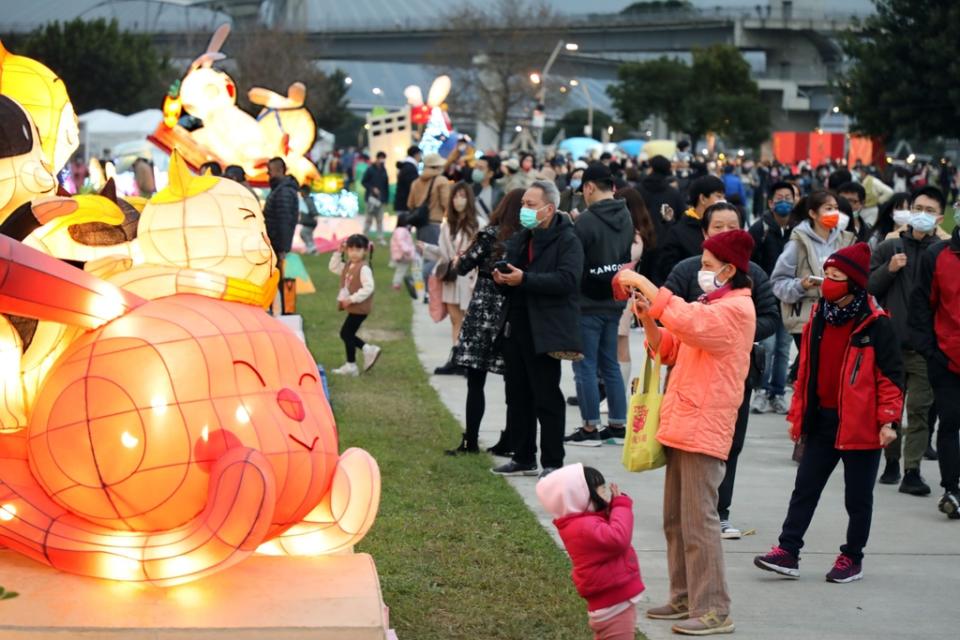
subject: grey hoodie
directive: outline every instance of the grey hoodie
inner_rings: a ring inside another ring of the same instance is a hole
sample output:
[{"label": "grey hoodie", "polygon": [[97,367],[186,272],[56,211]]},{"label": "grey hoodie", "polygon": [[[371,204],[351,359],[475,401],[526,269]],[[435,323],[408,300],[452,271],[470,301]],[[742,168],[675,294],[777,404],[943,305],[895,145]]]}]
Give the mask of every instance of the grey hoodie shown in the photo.
[{"label": "grey hoodie", "polygon": [[623,265],[630,262],[632,246],[635,234],[631,216],[623,200],[607,199],[593,204],[576,219],[575,231],[583,246],[584,252],[583,276],[581,280],[580,307],[582,315],[620,316],[626,303],[614,301],[611,283],[614,276]]},{"label": "grey hoodie", "polygon": [[799,252],[798,247],[799,241],[794,238],[794,234],[802,234],[809,238],[816,254],[811,262],[815,263],[816,267],[813,275],[822,275],[822,266],[828,257],[845,245],[841,244],[843,232],[838,228],[832,229],[827,241],[820,237],[813,229],[809,221],[805,220],[793,229],[791,237],[777,261],[770,278],[774,294],[782,302],[789,304],[796,303],[805,297],[819,297],[819,287],[806,291],[801,284],[801,278],[797,277]]}]

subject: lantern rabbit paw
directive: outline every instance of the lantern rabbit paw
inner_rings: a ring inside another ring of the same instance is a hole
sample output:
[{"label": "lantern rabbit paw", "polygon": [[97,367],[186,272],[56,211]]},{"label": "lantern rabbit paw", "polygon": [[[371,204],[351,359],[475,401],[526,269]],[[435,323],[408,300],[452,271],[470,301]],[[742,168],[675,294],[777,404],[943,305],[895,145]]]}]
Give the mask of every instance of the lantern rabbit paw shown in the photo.
[{"label": "lantern rabbit paw", "polygon": [[260,546],[258,552],[267,555],[318,555],[336,552],[348,548],[361,540],[369,530],[376,516],[380,500],[380,474],[378,465],[372,456],[362,449],[350,448],[341,455],[328,491],[320,503],[302,521],[274,539]]}]

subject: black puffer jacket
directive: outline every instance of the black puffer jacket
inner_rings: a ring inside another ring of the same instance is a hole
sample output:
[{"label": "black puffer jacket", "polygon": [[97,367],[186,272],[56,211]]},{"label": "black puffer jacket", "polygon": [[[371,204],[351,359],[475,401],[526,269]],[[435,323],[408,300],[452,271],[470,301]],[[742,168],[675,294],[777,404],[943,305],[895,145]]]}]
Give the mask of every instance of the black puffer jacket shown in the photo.
[{"label": "black puffer jacket", "polygon": [[748,229],[753,238],[755,245],[752,260],[760,266],[768,276],[771,275],[778,259],[790,238],[792,229],[788,227],[782,227],[776,222],[772,213],[768,212]]},{"label": "black puffer jacket", "polygon": [[[556,352],[582,352],[579,300],[580,283],[583,267],[583,248],[574,231],[573,225],[568,215],[557,213],[549,227],[535,232],[525,229],[512,236],[506,243],[506,261],[524,271],[523,283],[516,287],[500,287],[507,299],[505,320],[529,319],[536,354]],[[531,240],[533,259],[529,260]]]},{"label": "black puffer jacket", "polygon": [[290,253],[294,234],[299,216],[298,183],[292,176],[283,176],[276,185],[272,185],[264,207],[264,214],[266,230],[275,254]]},{"label": "black puffer jacket", "polygon": [[[678,263],[692,256],[699,256],[702,251],[702,243],[704,239],[700,220],[681,212],[674,222],[665,226],[665,236],[658,236],[658,245],[660,246],[659,269],[661,282],[665,281],[670,272]],[[660,237],[664,238],[662,242],[659,241]]]},{"label": "black puffer jacket", "polygon": [[[779,302],[775,297],[768,276],[760,266],[751,261],[748,275],[753,280],[752,297],[756,312],[756,327],[754,341],[758,342],[774,334],[781,321]],[[663,286],[689,303],[695,301],[704,293],[698,283],[698,273],[701,267],[701,256],[697,255],[686,259],[677,264],[668,276]]]},{"label": "black puffer jacket", "polygon": [[[908,322],[908,318],[911,311],[911,297],[915,288],[919,285],[922,256],[929,248],[938,242],[938,237],[931,235],[917,241],[910,230],[901,233],[899,238],[892,238],[881,243],[871,256],[870,276],[868,282],[868,292],[876,298],[891,317],[895,331],[902,347],[916,349],[911,343]],[[907,255],[906,265],[894,274],[889,271],[889,264],[892,257],[901,252]]]},{"label": "black puffer jacket", "polygon": [[409,211],[408,200],[411,185],[419,176],[419,172],[417,167],[414,163],[405,160],[397,163],[397,174],[394,204],[394,211]]}]

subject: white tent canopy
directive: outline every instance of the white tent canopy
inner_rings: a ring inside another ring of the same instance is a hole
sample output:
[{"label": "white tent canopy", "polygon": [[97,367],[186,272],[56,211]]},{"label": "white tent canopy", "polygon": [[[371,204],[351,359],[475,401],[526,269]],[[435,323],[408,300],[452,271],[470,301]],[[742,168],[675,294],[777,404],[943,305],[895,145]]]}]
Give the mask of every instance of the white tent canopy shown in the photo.
[{"label": "white tent canopy", "polygon": [[154,131],[162,119],[162,112],[158,109],[148,109],[126,116],[104,109],[97,109],[79,116],[81,135],[81,142],[85,157],[110,155],[116,147],[127,143],[144,141],[148,135]]}]

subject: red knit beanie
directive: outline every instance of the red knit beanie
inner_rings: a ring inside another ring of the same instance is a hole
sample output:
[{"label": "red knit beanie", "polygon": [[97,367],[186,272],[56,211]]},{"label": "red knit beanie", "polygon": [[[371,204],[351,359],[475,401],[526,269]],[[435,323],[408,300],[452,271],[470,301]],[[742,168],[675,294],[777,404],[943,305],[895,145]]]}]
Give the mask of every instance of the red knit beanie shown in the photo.
[{"label": "red knit beanie", "polygon": [[705,240],[702,246],[703,250],[708,250],[720,260],[733,264],[742,273],[748,273],[750,260],[754,247],[754,240],[748,232],[741,230],[732,230],[715,235]]},{"label": "red knit beanie", "polygon": [[871,251],[868,244],[861,242],[842,249],[834,253],[824,262],[824,268],[833,267],[841,271],[848,276],[849,280],[862,289],[866,289],[869,273]]}]

